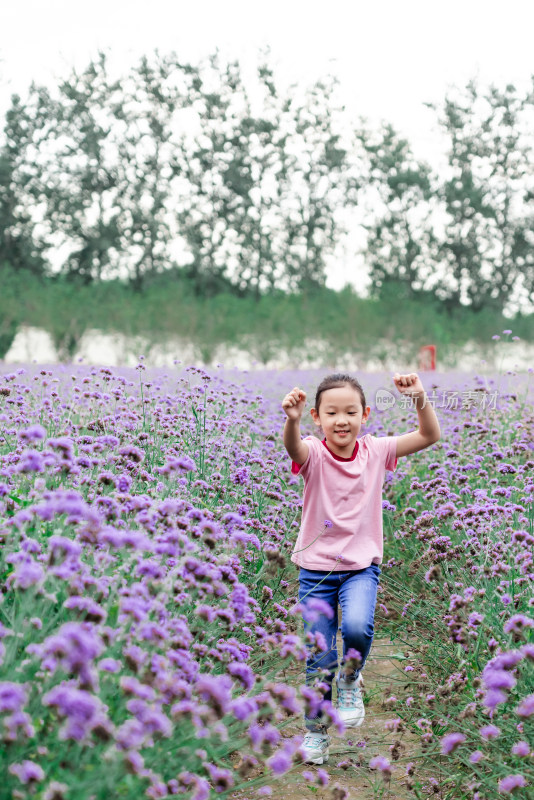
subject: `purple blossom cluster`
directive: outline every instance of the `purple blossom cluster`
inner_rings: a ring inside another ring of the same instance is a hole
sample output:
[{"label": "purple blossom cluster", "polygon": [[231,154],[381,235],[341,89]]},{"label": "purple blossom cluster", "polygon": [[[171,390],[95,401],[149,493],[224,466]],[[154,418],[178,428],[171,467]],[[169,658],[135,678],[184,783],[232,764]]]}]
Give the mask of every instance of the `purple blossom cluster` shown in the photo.
[{"label": "purple blossom cluster", "polygon": [[[274,405],[257,390],[251,399],[245,376],[211,375],[195,367],[173,375],[122,375],[109,369],[61,368],[0,375],[0,385],[9,384],[10,392],[0,397],[0,578],[4,601],[0,607],[0,770],[15,792],[17,785],[39,783],[47,796],[61,798],[68,789],[83,792],[85,776],[79,765],[91,762],[97,772],[112,760],[118,794],[134,791],[135,796],[207,798],[240,786],[252,770],[264,765],[264,783],[292,769],[301,740],[280,731],[288,716],[302,715],[305,708],[322,706],[322,693],[313,687],[293,687],[276,678],[285,665],[305,662],[305,643],[299,636],[289,557],[299,495],[284,455],[273,439]],[[232,757],[237,752],[249,759],[250,768],[236,771]]]},{"label": "purple blossom cluster", "polygon": [[[479,800],[532,791],[534,776],[530,755],[533,745],[531,720],[534,715],[534,410],[528,383],[514,375],[509,383],[502,377],[498,407],[490,414],[474,409],[440,412],[442,442],[418,457],[423,461],[418,471],[401,465],[387,487],[387,498],[398,511],[387,517],[390,529],[388,572],[384,571],[378,624],[413,647],[408,666],[403,666],[404,684],[387,703],[406,727],[420,737],[421,753],[420,777],[411,776],[406,786],[438,792],[447,785],[425,778],[424,759],[431,765],[441,756],[440,769],[457,781],[463,773],[465,782],[455,784],[460,795]],[[474,379],[482,392],[495,389],[493,382],[483,377]],[[397,736],[389,750],[398,757],[402,750]],[[389,433],[399,432],[396,421],[388,421]],[[386,730],[397,733],[393,721],[386,722]]]},{"label": "purple blossom cluster", "polygon": [[[293,771],[301,738],[287,735],[287,718],[321,710],[336,723],[335,709],[323,703],[322,684],[303,686],[298,677],[287,683],[281,670],[295,664],[303,675],[306,650],[297,598],[296,570],[289,559],[299,525],[300,485],[282,448],[280,399],[292,384],[313,390],[323,373],[225,373],[194,368],[171,373],[135,371],[78,367],[36,368],[0,375],[10,394],[0,394],[0,636],[0,769],[11,792],[36,784],[43,797],[59,799],[73,789],[81,794],[112,766],[116,796],[209,798],[243,789],[252,777],[257,788]],[[384,512],[387,530],[376,635],[399,635],[413,647],[413,657],[402,663],[402,686],[383,703],[395,712],[385,731],[394,738],[387,756],[373,756],[368,766],[388,781],[404,751],[403,732],[417,733],[422,759],[440,757],[466,770],[466,796],[491,798],[532,787],[533,644],[533,543],[534,443],[532,406],[512,375],[508,387],[475,376],[432,389],[499,393],[498,405],[440,409],[443,443],[400,463],[386,478]],[[373,409],[366,431],[383,437],[415,428],[409,411]],[[361,377],[369,397],[384,378]],[[317,769],[314,780],[324,787],[329,776]],[[309,613],[316,615],[330,612],[319,603]],[[411,765],[406,778],[414,786],[418,779]],[[324,651],[327,643],[316,637],[311,646]]]}]

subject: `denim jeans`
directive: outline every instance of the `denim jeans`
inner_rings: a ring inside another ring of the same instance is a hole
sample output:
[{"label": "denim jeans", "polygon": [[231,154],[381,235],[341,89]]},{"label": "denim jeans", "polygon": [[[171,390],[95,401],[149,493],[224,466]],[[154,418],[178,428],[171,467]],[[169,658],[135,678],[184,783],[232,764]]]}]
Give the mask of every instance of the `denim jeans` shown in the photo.
[{"label": "denim jeans", "polygon": [[[341,631],[343,643],[343,665],[346,653],[351,648],[358,650],[361,655],[361,665],[344,679],[349,683],[357,679],[370,651],[374,633],[374,616],[379,578],[381,571],[379,566],[373,563],[365,569],[353,571],[325,572],[300,568],[299,579],[299,601],[304,607],[311,598],[318,598],[328,603],[334,613],[331,619],[321,613],[315,621],[304,621],[304,631],[314,634],[320,632],[326,640],[327,648],[325,652],[317,651],[312,644],[307,644],[308,655],[306,665],[306,683],[311,686],[318,677],[329,686],[323,700],[332,701],[332,684],[338,665],[338,655],[336,639],[338,628],[338,602],[341,607],[342,615]],[[320,711],[318,716],[311,718],[306,714],[305,721],[307,730],[324,732],[329,725],[322,722],[322,715]],[[318,672],[321,668],[329,671],[324,676]]]}]

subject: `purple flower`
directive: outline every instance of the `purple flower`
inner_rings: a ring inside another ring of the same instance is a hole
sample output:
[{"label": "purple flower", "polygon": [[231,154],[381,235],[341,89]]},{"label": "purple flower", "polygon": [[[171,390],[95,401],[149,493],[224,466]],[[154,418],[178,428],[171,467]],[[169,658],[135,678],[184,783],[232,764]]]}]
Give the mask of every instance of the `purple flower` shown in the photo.
[{"label": "purple flower", "polygon": [[172,736],[172,724],[166,715],[159,710],[150,706],[143,700],[135,698],[128,701],[126,705],[127,709],[132,713],[143,726],[145,732],[151,735],[156,734],[166,737]]},{"label": "purple flower", "polygon": [[247,697],[240,697],[233,700],[230,707],[230,711],[236,719],[243,721],[249,718],[249,717],[257,712],[258,708],[257,702],[253,698]]},{"label": "purple flower", "polygon": [[516,685],[517,681],[510,673],[503,670],[488,670],[484,669],[482,679],[486,687],[490,689],[510,690]]},{"label": "purple flower", "polygon": [[324,527],[327,528],[331,528],[333,525],[332,521],[327,519],[325,520],[324,521]]},{"label": "purple flower", "polygon": [[224,675],[216,675],[200,674],[194,686],[196,692],[201,700],[208,703],[215,711],[218,717],[221,718],[227,713],[231,700],[231,696],[232,682],[228,676]]},{"label": "purple flower", "polygon": [[20,440],[27,443],[35,441],[43,440],[46,436],[46,430],[42,425],[36,424],[31,426],[26,429],[19,430],[17,434]]},{"label": "purple flower", "polygon": [[304,701],[305,711],[310,718],[314,718],[318,715],[323,698],[322,694],[321,694],[310,687],[304,685],[300,687],[300,693]]},{"label": "purple flower", "polygon": [[94,659],[100,655],[104,647],[102,641],[95,631],[90,623],[82,623],[68,622],[61,626],[57,634],[50,636],[43,642],[41,650],[42,654],[45,659],[45,666],[54,670],[59,663],[67,672],[78,674],[83,671]]},{"label": "purple flower", "polygon": [[126,472],[116,476],[116,486],[119,492],[124,493],[128,492],[132,483],[132,478]]},{"label": "purple flower", "polygon": [[339,715],[337,709],[333,706],[332,702],[323,700],[320,707],[321,713],[327,727],[331,724],[334,725],[340,735],[342,735],[345,731],[345,723]]},{"label": "purple flower", "polygon": [[122,663],[112,658],[104,658],[98,662],[98,668],[102,671],[113,673],[117,672],[122,668]]},{"label": "purple flower", "polygon": [[35,734],[35,729],[32,723],[32,718],[26,713],[21,711],[17,711],[12,714],[4,718],[4,725],[5,729],[4,738],[7,741],[16,741],[20,731],[28,738],[32,738]]},{"label": "purple flower", "polygon": [[523,699],[516,708],[516,712],[520,717],[525,718],[532,716],[534,713],[534,694],[530,694]]},{"label": "purple flower", "polygon": [[82,549],[80,544],[75,540],[57,535],[54,535],[48,540],[50,557],[49,563],[54,564],[60,557],[62,558],[66,557],[77,558],[81,553]]},{"label": "purple flower", "polygon": [[497,705],[504,703],[508,699],[506,693],[499,689],[489,689],[486,693],[483,699],[483,704],[493,712]]},{"label": "purple flower", "polygon": [[327,786],[329,783],[329,776],[327,772],[323,769],[319,768],[316,773],[317,777],[317,782],[322,786]]},{"label": "purple flower", "polygon": [[514,789],[518,788],[522,788],[528,785],[523,775],[517,774],[507,776],[499,781],[498,786],[499,791],[505,793],[511,793]]},{"label": "purple flower", "polygon": [[64,800],[69,788],[66,784],[53,780],[47,785],[47,786],[42,795],[42,800]]},{"label": "purple flower", "polygon": [[255,676],[253,671],[248,665],[241,662],[232,662],[227,665],[227,670],[232,677],[239,679],[244,688],[248,691],[254,686],[255,680]]},{"label": "purple flower", "polygon": [[470,614],[468,621],[468,626],[472,628],[476,628],[484,619],[484,615],[480,614],[480,613],[475,611]]},{"label": "purple flower", "polygon": [[524,756],[528,756],[530,753],[530,746],[525,740],[521,740],[514,744],[511,751],[513,755]]},{"label": "purple flower", "polygon": [[119,748],[123,750],[135,750],[141,747],[144,743],[148,735],[144,728],[142,722],[137,719],[127,719],[117,730],[115,736],[115,740]]},{"label": "purple flower", "polygon": [[157,468],[157,472],[160,474],[168,474],[172,472],[176,472],[179,474],[184,474],[188,472],[196,471],[196,466],[194,462],[188,455],[180,457],[167,456],[167,461],[163,467]]},{"label": "purple flower", "polygon": [[459,733],[456,732],[448,734],[441,739],[441,752],[443,755],[447,755],[455,751],[461,743],[462,744],[466,739],[466,735]]},{"label": "purple flower", "polygon": [[286,749],[282,748],[275,752],[266,762],[269,767],[275,776],[281,775],[287,772],[292,766],[292,754]]},{"label": "purple flower", "polygon": [[18,467],[18,472],[25,473],[35,472],[40,473],[44,472],[45,466],[42,454],[40,452],[33,450],[26,450],[21,455]]},{"label": "purple flower", "polygon": [[[248,616],[249,604],[255,602],[250,598],[248,590],[245,584],[236,582],[231,595],[231,604],[235,613],[236,619],[240,620]],[[247,618],[246,622],[255,622],[254,616],[252,619]]]},{"label": "purple flower", "polygon": [[25,590],[33,586],[40,584],[44,579],[45,575],[43,568],[37,563],[30,558],[19,562],[16,566],[14,572],[9,576],[8,581],[14,588]]},{"label": "purple flower", "polygon": [[232,482],[236,485],[245,485],[249,483],[250,477],[250,470],[246,467],[242,467],[235,472],[232,478]]},{"label": "purple flower", "polygon": [[304,600],[297,608],[301,608],[303,619],[312,624],[318,620],[321,616],[325,616],[328,619],[332,619],[334,615],[334,611],[329,603],[319,598],[313,598],[313,597]]},{"label": "purple flower", "polygon": [[252,743],[255,752],[260,752],[265,741],[266,742],[272,745],[276,745],[281,737],[280,731],[269,723],[260,726],[258,723],[253,723],[248,730],[248,734]]},{"label": "purple flower", "polygon": [[501,669],[508,670],[512,669],[521,661],[524,656],[524,647],[520,650],[512,650],[501,653],[493,658],[486,666],[483,670],[490,669]]},{"label": "purple flower", "polygon": [[84,619],[88,621],[100,623],[105,622],[108,613],[97,603],[91,597],[84,597],[74,596],[67,599],[64,604],[64,607],[68,609],[75,609],[83,612]]},{"label": "purple flower", "polygon": [[131,444],[129,444],[119,449],[119,454],[124,458],[136,463],[140,463],[144,460],[145,454],[141,449]]},{"label": "purple flower", "polygon": [[481,750],[476,750],[471,753],[469,757],[469,761],[472,763],[478,763],[484,756],[484,755]]},{"label": "purple flower", "polygon": [[127,694],[132,694],[144,700],[151,700],[155,699],[155,693],[152,687],[142,683],[134,676],[124,676],[120,678],[119,684],[122,690]]},{"label": "purple flower", "polygon": [[27,688],[24,684],[20,684],[11,682],[0,682],[0,712],[10,711],[8,712],[19,711],[23,707],[27,700]]},{"label": "purple flower", "polygon": [[484,739],[488,740],[497,738],[500,734],[500,730],[496,725],[490,724],[479,729],[480,734]]},{"label": "purple flower", "polygon": [[510,604],[512,602],[512,598],[506,593],[502,595],[501,600],[501,601],[505,606]]},{"label": "purple flower", "polygon": [[178,780],[182,793],[184,793],[182,787],[185,788],[192,786],[194,787],[193,794],[191,794],[191,800],[209,800],[210,794],[210,785],[206,779],[190,772],[181,772],[178,776]]},{"label": "purple flower", "polygon": [[216,792],[219,793],[227,790],[233,787],[235,782],[232,773],[229,769],[217,767],[216,765],[204,761],[203,764],[210,776],[211,782]]},{"label": "purple flower", "polygon": [[64,460],[69,460],[73,457],[74,451],[74,444],[72,440],[68,437],[60,437],[56,438],[52,438],[47,441],[48,446],[52,448],[60,451],[61,455]]},{"label": "purple flower", "polygon": [[21,763],[11,764],[8,770],[10,773],[18,777],[23,784],[44,780],[45,774],[42,768],[37,764],[29,760],[25,760]]},{"label": "purple flower", "polygon": [[391,765],[389,761],[386,757],[382,756],[374,756],[369,762],[369,769],[376,769],[380,770],[384,778],[388,778],[391,777],[392,771]]},{"label": "purple flower", "polygon": [[80,690],[65,684],[60,684],[43,696],[43,705],[55,706],[59,714],[66,718],[66,724],[59,734],[60,739],[73,739],[80,742],[94,728],[98,725],[108,726],[109,722],[104,714],[105,708],[99,699],[85,690]]},{"label": "purple flower", "polygon": [[128,771],[134,774],[141,774],[144,767],[144,760],[142,756],[135,750],[130,750],[125,753],[124,758]]}]

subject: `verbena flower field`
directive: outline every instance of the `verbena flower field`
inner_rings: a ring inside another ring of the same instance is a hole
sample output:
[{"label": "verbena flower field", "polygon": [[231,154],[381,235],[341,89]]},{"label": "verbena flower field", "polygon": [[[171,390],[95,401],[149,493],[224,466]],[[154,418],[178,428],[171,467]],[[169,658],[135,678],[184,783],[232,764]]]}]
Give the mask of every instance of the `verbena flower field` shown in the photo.
[{"label": "verbena flower field", "polygon": [[[303,686],[305,641],[297,604],[297,569],[289,560],[299,525],[300,487],[283,449],[281,397],[297,383],[311,393],[324,373],[230,373],[220,369],[146,370],[141,362],[137,370],[63,366],[0,371],[0,799],[75,800],[180,796],[192,800],[269,795],[303,769],[295,753],[303,737],[288,733],[306,709],[322,703],[321,684]],[[364,766],[346,761],[357,791],[362,770],[373,776],[376,797],[396,797],[393,780],[410,796],[486,800],[505,796],[534,797],[534,412],[528,374],[485,377],[425,374],[425,388],[434,392],[443,439],[429,450],[404,459],[386,481],[384,558],[375,635],[388,637],[401,648],[395,694],[382,698],[388,713],[382,740],[366,750]],[[382,411],[372,405],[376,388],[392,388],[389,376],[360,376],[373,408],[367,431],[380,435],[401,433],[416,427],[416,413],[397,404]],[[310,786],[325,786],[326,769],[310,768],[304,773]],[[352,794],[334,785],[331,797],[343,800]],[[340,731],[335,709],[325,708]]]}]

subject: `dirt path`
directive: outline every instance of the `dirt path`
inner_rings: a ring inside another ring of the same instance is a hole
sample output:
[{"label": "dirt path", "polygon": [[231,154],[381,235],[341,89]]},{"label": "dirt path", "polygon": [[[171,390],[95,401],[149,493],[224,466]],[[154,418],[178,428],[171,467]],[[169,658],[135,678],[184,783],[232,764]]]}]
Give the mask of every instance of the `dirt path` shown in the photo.
[{"label": "dirt path", "polygon": [[[415,746],[415,740],[412,734],[391,732],[384,729],[384,722],[394,716],[384,703],[385,699],[395,692],[395,687],[402,675],[402,661],[393,657],[403,651],[401,646],[384,639],[375,638],[362,675],[364,681],[363,690],[365,699],[366,717],[362,727],[347,731],[342,738],[331,728],[330,761],[320,767],[312,765],[300,765],[271,784],[273,800],[333,800],[332,787],[336,784],[348,790],[350,800],[373,800],[377,797],[387,800],[402,800],[411,796],[405,788],[405,764]],[[367,765],[370,759],[376,755],[386,756],[393,765],[393,773],[388,789],[381,795],[372,787],[382,782],[375,770],[370,770]],[[315,786],[301,774],[309,771],[316,775],[320,768],[329,774],[329,787]],[[303,722],[298,721],[284,729],[284,735],[290,736],[304,732]],[[250,792],[240,792],[231,796],[236,800],[243,800],[257,796],[252,786]],[[389,747],[399,741],[400,761],[393,761]],[[285,680],[291,682],[291,677],[286,675]],[[337,645],[341,652],[341,640]]]}]

